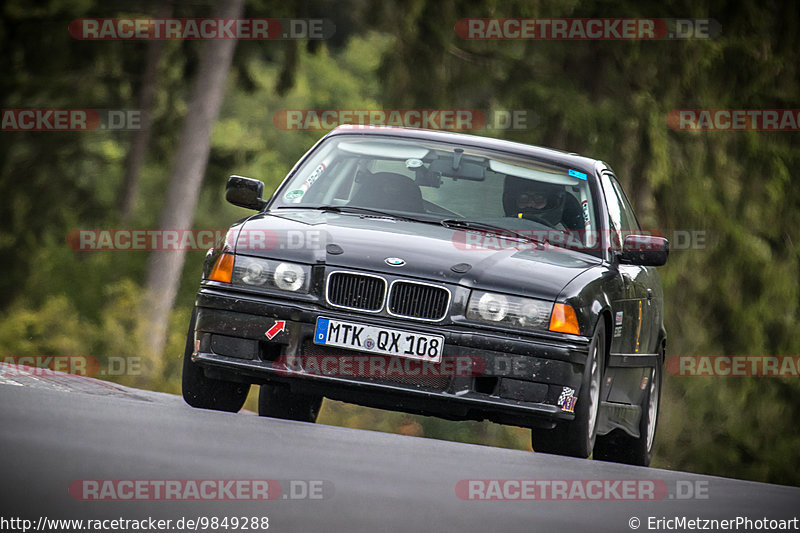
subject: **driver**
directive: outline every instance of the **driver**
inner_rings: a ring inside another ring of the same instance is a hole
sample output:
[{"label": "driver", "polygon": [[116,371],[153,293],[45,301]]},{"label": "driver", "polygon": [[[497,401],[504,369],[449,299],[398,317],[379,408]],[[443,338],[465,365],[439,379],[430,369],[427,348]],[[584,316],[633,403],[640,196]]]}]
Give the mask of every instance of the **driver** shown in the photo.
[{"label": "driver", "polygon": [[554,228],[560,225],[569,230],[577,230],[582,228],[583,220],[579,202],[573,195],[566,191],[564,186],[527,180],[521,184],[509,205],[514,211],[506,214],[517,218],[524,218],[547,225]]},{"label": "driver", "polygon": [[548,196],[538,191],[530,189],[520,195],[517,200],[517,206],[521,213],[526,210],[530,210],[537,212],[546,208],[549,202]]}]

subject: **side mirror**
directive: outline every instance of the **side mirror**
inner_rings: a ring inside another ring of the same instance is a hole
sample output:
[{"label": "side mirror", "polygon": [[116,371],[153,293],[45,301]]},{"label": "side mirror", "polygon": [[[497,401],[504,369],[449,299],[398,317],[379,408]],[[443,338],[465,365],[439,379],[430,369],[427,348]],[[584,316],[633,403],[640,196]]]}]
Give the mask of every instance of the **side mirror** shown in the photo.
[{"label": "side mirror", "polygon": [[642,235],[628,235],[624,240],[622,252],[618,255],[620,263],[627,264],[645,266],[661,266],[666,263],[669,251],[669,244],[667,239],[661,237]]},{"label": "side mirror", "polygon": [[234,175],[229,177],[227,182],[225,196],[227,201],[232,204],[241,207],[261,211],[268,203],[262,199],[264,187],[264,183],[258,180],[241,176]]}]

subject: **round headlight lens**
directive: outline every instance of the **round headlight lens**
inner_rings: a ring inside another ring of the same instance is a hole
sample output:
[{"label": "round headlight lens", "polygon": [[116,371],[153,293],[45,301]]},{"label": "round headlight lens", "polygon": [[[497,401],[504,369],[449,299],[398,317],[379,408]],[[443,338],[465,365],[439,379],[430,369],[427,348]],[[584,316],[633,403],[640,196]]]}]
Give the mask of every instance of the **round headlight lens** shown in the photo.
[{"label": "round headlight lens", "polygon": [[274,275],[274,283],[279,289],[289,291],[297,291],[303,286],[305,279],[305,274],[303,270],[299,265],[288,263],[280,263],[275,270]]},{"label": "round headlight lens", "polygon": [[540,306],[532,302],[522,304],[519,315],[520,325],[523,326],[537,326],[542,320],[542,314],[540,311]]},{"label": "round headlight lens", "polygon": [[500,321],[504,319],[508,311],[508,299],[504,296],[499,294],[485,293],[480,298],[478,302],[478,312],[482,319],[493,321]]},{"label": "round headlight lens", "polygon": [[241,278],[242,282],[249,285],[260,286],[266,282],[267,276],[263,265],[256,261],[249,261],[247,264]]}]

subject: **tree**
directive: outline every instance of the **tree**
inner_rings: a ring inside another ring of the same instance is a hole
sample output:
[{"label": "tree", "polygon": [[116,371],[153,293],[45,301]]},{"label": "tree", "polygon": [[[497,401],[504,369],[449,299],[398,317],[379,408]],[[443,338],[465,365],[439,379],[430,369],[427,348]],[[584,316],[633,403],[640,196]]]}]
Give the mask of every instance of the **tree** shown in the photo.
[{"label": "tree", "polygon": [[[218,116],[223,98],[226,80],[236,44],[236,40],[212,40],[207,43],[199,63],[193,90],[159,222],[160,230],[171,230],[191,227],[198,198],[209,155],[211,130]],[[169,317],[177,292],[185,256],[185,250],[153,251],[148,260],[145,294],[146,306],[142,313],[146,318],[146,355],[158,361],[165,344]],[[217,18],[240,18],[243,12],[244,0],[220,0]]]},{"label": "tree", "polygon": [[[135,132],[126,160],[122,186],[120,192],[120,218],[123,223],[129,222],[137,204],[139,187],[139,174],[146,157],[152,126],[152,116],[158,85],[157,81],[158,69],[165,45],[165,40],[153,40],[148,43],[145,64],[145,69],[142,77],[139,95],[140,129]],[[164,3],[157,7],[155,18],[162,19],[170,17],[172,13],[172,4]]]}]

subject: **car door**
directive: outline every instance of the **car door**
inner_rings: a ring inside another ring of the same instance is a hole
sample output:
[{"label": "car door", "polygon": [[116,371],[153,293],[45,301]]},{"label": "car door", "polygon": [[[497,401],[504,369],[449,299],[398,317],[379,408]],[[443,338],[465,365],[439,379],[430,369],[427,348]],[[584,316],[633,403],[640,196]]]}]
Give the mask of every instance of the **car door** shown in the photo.
[{"label": "car door", "polygon": [[[634,353],[642,353],[649,354],[657,352],[656,344],[659,331],[662,294],[660,280],[655,267],[638,267],[639,271],[637,276],[634,280],[635,290],[642,303],[641,330],[638,336],[638,343],[635,347]],[[643,234],[632,206],[620,184],[612,173],[611,182],[615,189],[622,204],[623,216],[630,231],[624,234]]]},{"label": "car door", "polygon": [[[617,264],[623,287],[621,298],[614,304],[614,325],[612,333],[611,352],[615,354],[629,354],[648,353],[649,342],[651,334],[651,299],[648,299],[648,284],[649,274],[645,266]],[[610,244],[613,252],[620,252],[626,236],[640,232],[639,225],[632,208],[616,178],[609,170],[601,174],[601,182],[609,216]]]}]

